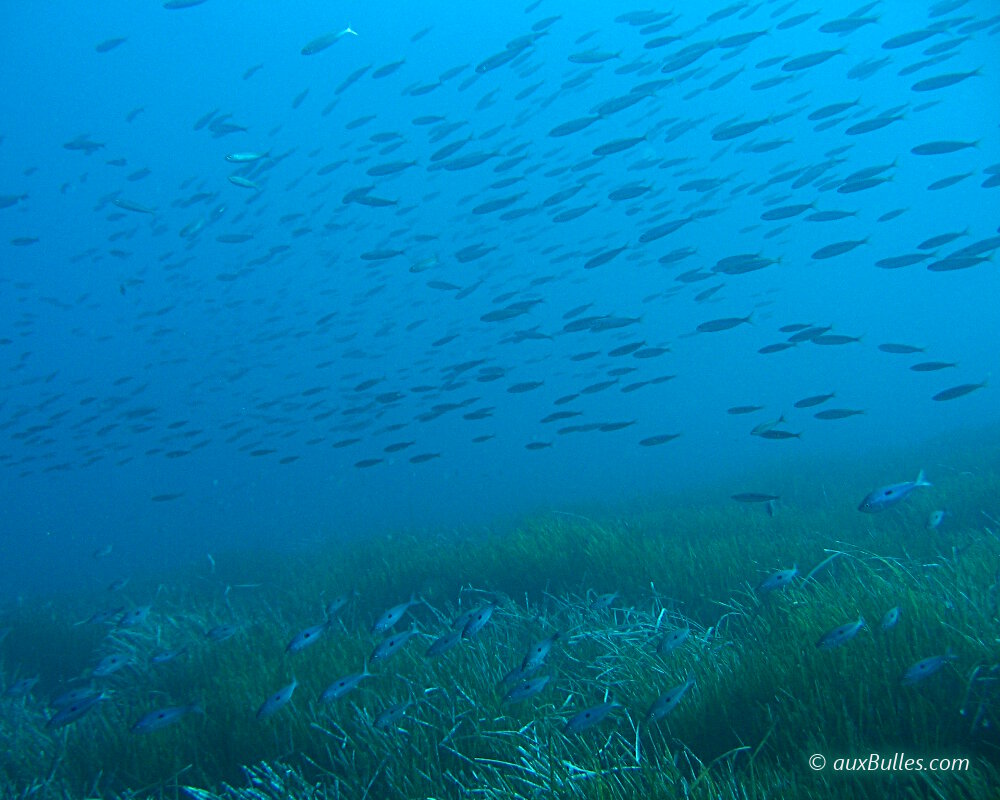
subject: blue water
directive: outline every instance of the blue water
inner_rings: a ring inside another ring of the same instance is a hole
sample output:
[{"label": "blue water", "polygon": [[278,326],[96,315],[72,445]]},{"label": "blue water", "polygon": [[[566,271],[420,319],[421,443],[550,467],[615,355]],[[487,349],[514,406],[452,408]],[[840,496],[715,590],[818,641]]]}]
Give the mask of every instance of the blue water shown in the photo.
[{"label": "blue water", "polygon": [[[626,6],[589,3],[401,4],[209,2],[179,11],[136,2],[8,7],[0,43],[0,196],[28,196],[0,209],[2,429],[3,593],[45,592],[185,563],[231,547],[280,547],[392,529],[491,525],[539,508],[568,509],[668,491],[792,491],[794,486],[755,485],[755,475],[822,474],[825,464],[856,464],[857,501],[874,486],[911,479],[921,465],[896,454],[997,424],[999,406],[991,385],[951,401],[930,399],[951,386],[982,383],[995,370],[999,280],[992,260],[956,271],[928,271],[927,264],[997,234],[998,92],[997,8],[985,0],[949,4],[879,3],[860,14],[878,19],[844,36],[818,29],[860,9],[852,3],[746,3],[708,23],[709,8],[686,9],[660,33],[613,20]],[[549,132],[644,82],[675,78],[640,102],[563,138]],[[758,354],[792,323],[823,325],[860,342]],[[567,311],[589,303],[588,315],[640,318],[635,324],[605,332],[564,332]],[[509,64],[478,74],[475,67],[547,17],[560,16]],[[800,203],[855,213],[839,221],[760,220],[766,210]],[[896,270],[875,265],[949,231],[963,234],[926,261]],[[455,156],[492,153],[482,165],[463,170],[431,169],[434,151],[471,136]],[[712,274],[719,258],[755,252],[777,263],[746,275]],[[851,194],[835,191],[852,172],[887,164],[881,185]],[[659,68],[689,43],[716,43],[693,64],[665,75]],[[639,340],[671,351],[657,358],[609,357],[608,350]],[[749,435],[752,427],[784,416],[797,438],[777,441]],[[781,70],[791,58],[841,47],[845,52],[807,70]],[[824,131],[807,116],[826,105],[857,100]],[[594,147],[645,134],[647,141],[589,164]],[[635,368],[608,389],[553,405],[623,367]],[[935,140],[976,143],[951,154],[920,156],[912,148]],[[481,316],[518,301],[540,301],[512,320],[483,323]],[[698,216],[669,236],[643,245],[638,238],[656,224]],[[711,138],[718,126],[755,120],[761,128],[727,142]],[[942,90],[911,90],[922,78],[981,71]],[[889,38],[937,24],[940,30],[922,42],[884,50]],[[316,55],[300,54],[307,42],[350,25],[353,31]],[[874,132],[848,136],[848,127],[890,111],[901,118]],[[247,130],[219,136],[195,123],[212,113]],[[706,320],[753,316],[727,332],[690,334]],[[375,208],[343,198],[363,186],[395,205]],[[635,421],[619,431],[556,432],[567,425]],[[634,181],[650,187],[637,199],[613,202],[607,194]],[[368,168],[393,161],[417,162],[394,176],[368,177]],[[599,64],[574,64],[568,56],[592,49],[619,55]],[[826,244],[867,240],[834,259],[812,258]],[[816,420],[812,414],[831,406],[865,411],[846,420]],[[502,212],[473,214],[480,203],[524,193]],[[627,244],[627,250],[597,269],[583,269],[590,257]],[[927,352],[895,356],[878,350],[887,341],[923,347]],[[836,398],[817,408],[795,409],[795,400],[832,391]],[[584,188],[563,204],[545,208],[544,199],[580,182]],[[832,159],[823,174],[794,190],[791,185],[796,175]],[[956,362],[958,366],[922,374],[907,368],[920,361]],[[467,67],[425,95],[411,93],[461,64]],[[269,155],[243,169],[224,157],[248,151]],[[492,251],[463,264],[454,254],[479,242]],[[748,31],[767,31],[743,48],[718,43]],[[848,75],[868,59],[887,62],[867,78]],[[559,211],[594,205],[576,221],[552,222]],[[639,446],[640,440],[668,432],[682,435],[661,446]],[[80,137],[103,146],[91,154],[64,146]],[[664,266],[658,258],[683,247],[695,254]],[[404,251],[388,261],[360,257],[380,248]],[[814,9],[817,15],[784,31],[778,23]],[[680,189],[696,179],[718,181],[710,192]],[[642,43],[667,33],[680,40],[651,50]],[[668,375],[675,378],[623,393],[623,386]],[[582,412],[567,421],[539,422],[561,409]],[[676,278],[698,267],[710,277],[691,284]],[[227,177],[248,175],[260,189],[238,188]],[[936,180],[967,174],[948,189],[928,190]],[[372,72],[402,58],[400,69],[377,80]],[[750,403],[765,408],[744,417],[726,409]],[[338,94],[343,80],[366,64],[372,68]],[[509,393],[510,385],[543,380],[532,392]],[[113,555],[96,566],[90,553],[109,545]],[[504,370],[499,380],[481,381],[483,367]],[[790,79],[768,89],[753,85],[783,74]],[[230,234],[253,234],[239,245],[216,240]],[[451,122],[463,124],[436,142],[430,139]],[[102,53],[96,47],[118,36],[127,41]],[[437,265],[418,273],[409,268],[433,256]],[[420,420],[444,402],[463,405]],[[116,208],[114,198],[156,213]],[[508,341],[529,329],[544,337]]]}]

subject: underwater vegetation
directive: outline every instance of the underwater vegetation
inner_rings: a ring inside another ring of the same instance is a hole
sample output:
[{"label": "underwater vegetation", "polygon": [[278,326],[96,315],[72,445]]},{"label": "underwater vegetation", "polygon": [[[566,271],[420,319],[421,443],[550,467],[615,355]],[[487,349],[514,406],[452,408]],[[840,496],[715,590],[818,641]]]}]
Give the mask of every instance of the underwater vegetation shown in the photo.
[{"label": "underwater vegetation", "polygon": [[[23,602],[4,610],[1,791],[4,797],[354,798],[367,797],[791,798],[820,797],[993,797],[998,783],[1000,700],[1000,523],[1000,474],[987,462],[964,469],[928,469],[928,486],[877,516],[856,511],[852,477],[824,486],[831,499],[818,506],[748,502],[702,505],[679,498],[648,499],[612,514],[540,513],[504,530],[393,534],[366,541],[330,540],[295,555],[230,554],[155,583],[138,578],[103,594]],[[952,770],[844,774],[833,762],[878,753],[889,763],[896,757],[961,759]],[[825,755],[827,769],[814,772],[807,759]],[[73,703],[84,706],[73,720],[62,716]],[[947,499],[944,519],[932,514]]]}]

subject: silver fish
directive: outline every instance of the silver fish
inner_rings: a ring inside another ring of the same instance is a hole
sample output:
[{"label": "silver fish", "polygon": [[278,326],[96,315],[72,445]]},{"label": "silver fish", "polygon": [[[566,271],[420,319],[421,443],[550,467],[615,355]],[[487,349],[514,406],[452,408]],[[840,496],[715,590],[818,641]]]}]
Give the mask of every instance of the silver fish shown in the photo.
[{"label": "silver fish", "polygon": [[123,613],[118,622],[118,627],[125,628],[138,626],[147,620],[151,607],[148,605],[143,605],[129,610]]},{"label": "silver fish", "polygon": [[225,160],[232,163],[251,163],[266,158],[269,154],[266,152],[262,153],[256,152],[238,152],[225,155]]},{"label": "silver fish", "polygon": [[945,518],[949,513],[945,510],[939,510],[941,509],[930,512],[926,524],[927,529],[932,530],[939,528]]},{"label": "silver fish", "polygon": [[497,605],[495,601],[492,603],[482,606],[474,610],[469,619],[463,628],[463,637],[467,638],[471,638],[480,632],[490,619]]},{"label": "silver fish", "polygon": [[763,592],[769,592],[778,589],[784,589],[799,574],[796,564],[791,568],[774,572],[766,578],[758,585],[757,590]]},{"label": "silver fish", "polygon": [[92,675],[96,677],[106,677],[116,672],[131,663],[129,657],[123,654],[110,654],[102,659],[93,669]]},{"label": "silver fish", "polygon": [[690,628],[686,626],[682,628],[676,628],[667,632],[657,647],[657,653],[662,656],[667,655],[675,650],[687,640],[690,634]]},{"label": "silver fish", "polygon": [[20,697],[28,695],[32,690],[39,680],[38,676],[34,677],[26,678],[17,681],[9,686],[4,693],[5,696],[14,697]]},{"label": "silver fish", "polygon": [[267,718],[275,713],[283,707],[290,701],[295,690],[298,684],[294,677],[292,683],[284,687],[267,698],[260,706],[256,714],[258,720]]},{"label": "silver fish", "polygon": [[177,722],[190,713],[204,714],[203,709],[196,703],[186,705],[159,709],[142,716],[131,728],[131,732],[145,734],[165,728]]},{"label": "silver fish", "polygon": [[605,594],[596,596],[590,605],[590,610],[600,610],[609,608],[619,596],[619,592]]},{"label": "silver fish", "polygon": [[537,695],[543,690],[550,680],[551,676],[545,675],[522,680],[513,688],[506,693],[503,698],[503,703],[516,703],[521,702]]},{"label": "silver fish", "polygon": [[395,727],[400,720],[404,717],[407,710],[412,704],[412,699],[405,702],[396,704],[385,709],[377,715],[373,724],[377,729],[384,730]]},{"label": "silver fish", "polygon": [[901,616],[901,610],[900,606],[895,606],[886,612],[881,621],[881,628],[885,631],[892,629],[898,624]]},{"label": "silver fish", "polygon": [[655,700],[646,714],[647,721],[656,721],[666,716],[677,706],[690,688],[695,685],[695,677],[690,672],[684,682],[670,689]]},{"label": "silver fish", "polygon": [[443,635],[437,639],[430,645],[425,653],[426,656],[431,658],[439,656],[452,648],[461,642],[463,633],[462,629],[457,629]]},{"label": "silver fish", "polygon": [[296,634],[286,647],[286,652],[292,653],[296,653],[300,652],[320,639],[321,635],[325,632],[330,622],[325,622],[307,628]]},{"label": "silver fish", "polygon": [[954,654],[949,652],[943,655],[929,657],[916,662],[909,667],[904,673],[901,679],[901,684],[907,686],[913,685],[922,681],[940,671],[943,666],[949,661],[955,658]]},{"label": "silver fish", "polygon": [[525,656],[522,662],[522,670],[529,673],[538,669],[544,662],[555,642],[559,639],[561,634],[557,631],[545,639],[535,642],[529,647]]},{"label": "silver fish", "polygon": [[419,631],[414,627],[407,631],[390,636],[379,643],[374,649],[370,657],[372,661],[377,661],[386,659],[402,649],[405,645],[413,636],[417,635]]},{"label": "silver fish", "polygon": [[412,594],[409,600],[387,610],[377,619],[372,628],[372,634],[385,633],[397,623],[406,613],[411,607],[419,602],[414,594]]},{"label": "silver fish", "polygon": [[206,637],[213,641],[218,642],[226,641],[236,635],[240,631],[240,626],[235,624],[222,624],[214,627],[206,631]]},{"label": "silver fish", "polygon": [[577,713],[566,722],[563,731],[567,733],[578,734],[602,722],[614,709],[623,707],[614,700],[585,709]]},{"label": "silver fish", "polygon": [[866,496],[858,506],[858,510],[867,513],[873,513],[881,511],[894,505],[905,499],[915,488],[932,486],[925,478],[924,471],[920,470],[915,481],[899,483],[882,487],[873,491]]},{"label": "silver fish", "polygon": [[60,728],[73,722],[84,716],[100,702],[111,697],[103,692],[91,693],[61,707],[46,723],[46,727],[52,729]]},{"label": "silver fish", "polygon": [[339,700],[358,687],[361,681],[368,677],[372,677],[372,673],[368,671],[366,662],[362,672],[341,677],[334,681],[321,695],[321,701],[328,702],[334,700]]},{"label": "silver fish", "polygon": [[352,597],[357,596],[357,592],[351,592],[339,595],[329,602],[326,607],[326,613],[328,617],[332,617],[338,614],[350,601]]},{"label": "silver fish", "polygon": [[171,650],[161,651],[153,655],[150,660],[152,664],[158,665],[167,663],[176,659],[187,652],[187,646],[183,647],[177,648]]},{"label": "silver fish", "polygon": [[860,617],[857,621],[844,624],[825,633],[817,642],[816,647],[823,649],[831,649],[843,645],[855,637],[865,625],[864,617]]},{"label": "silver fish", "polygon": [[64,692],[49,702],[53,708],[59,709],[76,704],[95,695],[101,694],[101,691],[89,686],[72,689]]}]

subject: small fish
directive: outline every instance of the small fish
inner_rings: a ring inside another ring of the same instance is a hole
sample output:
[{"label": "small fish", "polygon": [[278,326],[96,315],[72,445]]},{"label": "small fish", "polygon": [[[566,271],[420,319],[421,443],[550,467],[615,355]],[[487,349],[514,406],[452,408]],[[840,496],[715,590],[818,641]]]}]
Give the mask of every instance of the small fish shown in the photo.
[{"label": "small fish", "polygon": [[168,663],[178,658],[187,652],[187,647],[182,647],[169,650],[161,651],[153,655],[150,660],[152,664],[157,665]]},{"label": "small fish", "polygon": [[930,512],[926,524],[927,529],[932,530],[937,530],[949,512],[948,511],[939,509]]},{"label": "small fish", "polygon": [[408,601],[392,607],[387,610],[377,619],[372,628],[372,633],[377,634],[386,632],[394,626],[406,613],[413,606],[420,602],[417,598],[414,592]]},{"label": "small fish", "polygon": [[225,160],[232,163],[251,163],[268,157],[269,153],[267,152],[262,153],[256,152],[238,152],[225,155]]},{"label": "small fish", "polygon": [[938,402],[951,400],[959,398],[979,389],[985,388],[988,382],[984,381],[982,383],[970,384],[964,384],[948,388],[934,395],[931,399]]},{"label": "small fish", "polygon": [[220,642],[228,640],[237,634],[240,630],[240,626],[235,624],[224,624],[213,627],[205,632],[206,637],[215,642]]},{"label": "small fish", "polygon": [[140,718],[130,729],[133,733],[146,734],[165,728],[177,722],[187,715],[192,713],[205,714],[199,703],[192,703],[187,705],[172,707],[168,707],[153,711]]},{"label": "small fish", "polygon": [[731,496],[732,499],[743,503],[765,503],[780,500],[779,496],[769,494],[752,492],[736,493]]},{"label": "small fish", "polygon": [[441,636],[432,643],[425,652],[426,657],[433,658],[443,654],[461,642],[463,635],[463,630],[460,628],[449,632]]},{"label": "small fish", "polygon": [[142,624],[147,620],[151,608],[148,604],[134,608],[123,613],[117,622],[119,628],[126,628],[135,627]]},{"label": "small fish", "polygon": [[915,481],[895,484],[876,489],[864,498],[857,510],[867,513],[874,513],[890,507],[906,498],[915,488],[932,486],[932,484],[926,481],[923,470],[920,470]]},{"label": "small fish", "polygon": [[258,720],[267,718],[279,710],[289,702],[298,684],[294,677],[292,683],[284,687],[273,694],[266,699],[259,708],[256,714]]},{"label": "small fish", "polygon": [[610,701],[589,708],[579,712],[570,718],[564,726],[564,733],[578,734],[600,723],[614,710],[624,706],[614,701]]},{"label": "small fish", "polygon": [[321,696],[322,702],[328,702],[334,700],[339,700],[358,687],[358,686],[363,679],[374,676],[367,670],[367,663],[366,661],[362,672],[348,675],[339,678],[329,685],[324,691]]},{"label": "small fish", "polygon": [[552,677],[547,675],[543,675],[532,678],[522,680],[504,695],[502,702],[512,704],[521,702],[537,695],[542,692]]},{"label": "small fish", "polygon": [[89,689],[89,693],[61,706],[57,706],[58,710],[46,723],[46,728],[55,729],[63,727],[81,718],[103,700],[109,699],[110,695],[103,692],[95,692]]},{"label": "small fish", "polygon": [[66,691],[50,701],[49,705],[54,708],[61,709],[78,703],[101,693],[100,690],[90,686],[85,686]]},{"label": "small fish", "polygon": [[125,655],[121,654],[110,654],[102,659],[92,670],[92,675],[96,677],[106,677],[118,671],[131,663],[129,658]]},{"label": "small fish", "polygon": [[656,650],[657,654],[664,656],[670,654],[686,641],[690,635],[690,628],[687,626],[676,628],[667,632],[658,645]]},{"label": "small fish", "polygon": [[228,180],[233,184],[241,188],[257,190],[260,188],[258,184],[251,180],[238,175],[228,176]]},{"label": "small fish", "polygon": [[929,657],[916,662],[906,670],[901,678],[901,684],[905,686],[910,686],[918,683],[938,672],[949,661],[957,657],[949,651],[946,654]]},{"label": "small fish", "polygon": [[857,621],[844,624],[827,632],[821,636],[816,645],[817,648],[826,649],[831,649],[842,645],[853,639],[865,625],[864,617],[860,617]]},{"label": "small fish", "polygon": [[488,622],[497,606],[496,600],[490,603],[473,610],[462,630],[463,638],[471,638],[478,634]]},{"label": "small fish", "polygon": [[534,643],[529,647],[525,656],[522,662],[521,668],[526,672],[532,672],[537,670],[544,662],[555,643],[560,638],[561,632],[557,631],[550,636]]},{"label": "small fish", "polygon": [[881,621],[881,627],[884,632],[895,627],[898,623],[901,617],[901,610],[900,606],[895,606],[886,612]]},{"label": "small fish", "polygon": [[619,596],[619,592],[614,592],[596,596],[594,600],[590,604],[589,608],[592,610],[602,610],[610,608],[615,601]]},{"label": "small fish", "polygon": [[296,634],[286,647],[286,652],[291,653],[296,653],[300,652],[320,639],[321,635],[326,631],[329,625],[329,621],[311,626],[303,630]]},{"label": "small fish", "polygon": [[376,645],[370,657],[372,662],[386,659],[402,649],[411,638],[420,632],[414,627],[407,631],[390,636]]},{"label": "small fish", "polygon": [[799,572],[796,565],[789,569],[780,570],[773,573],[763,580],[757,587],[757,591],[768,592],[778,589],[783,589],[792,582],[793,579],[798,576]]},{"label": "small fish", "polygon": [[5,696],[14,697],[20,697],[27,696],[32,690],[39,680],[38,676],[30,678],[25,678],[17,681],[9,686],[4,693]]},{"label": "small fish", "polygon": [[358,592],[354,591],[353,592],[345,593],[337,596],[327,604],[325,611],[328,617],[332,617],[336,615],[350,602],[351,598],[357,596]]},{"label": "small fish", "polygon": [[645,717],[646,721],[656,721],[668,715],[680,702],[689,689],[696,684],[693,673],[689,673],[684,682],[670,689],[656,699],[650,707]]},{"label": "small fish", "polygon": [[395,704],[385,709],[377,715],[373,723],[375,728],[382,730],[386,730],[396,727],[398,722],[404,717],[407,710],[413,703],[412,699],[405,702]]}]

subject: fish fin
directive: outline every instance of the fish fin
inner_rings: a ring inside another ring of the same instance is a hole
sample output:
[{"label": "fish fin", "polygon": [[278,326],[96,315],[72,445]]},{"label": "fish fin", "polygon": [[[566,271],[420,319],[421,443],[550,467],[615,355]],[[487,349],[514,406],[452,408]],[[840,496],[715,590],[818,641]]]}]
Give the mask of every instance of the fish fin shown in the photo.
[{"label": "fish fin", "polygon": [[929,487],[934,485],[927,481],[926,482],[925,474],[923,469],[921,469],[918,474],[917,478],[915,482],[915,486]]}]

